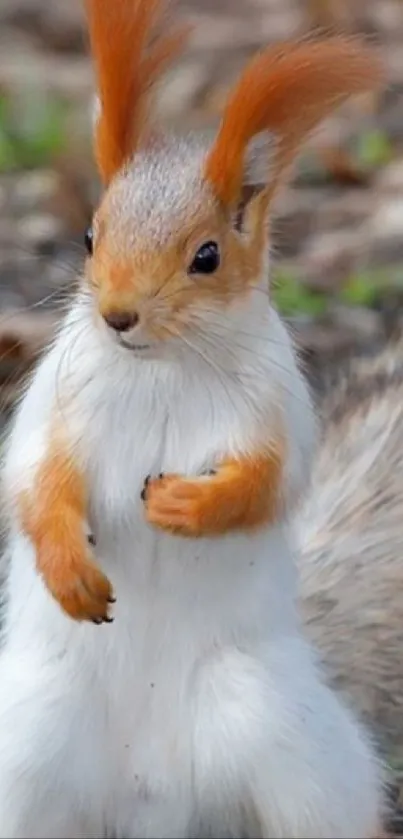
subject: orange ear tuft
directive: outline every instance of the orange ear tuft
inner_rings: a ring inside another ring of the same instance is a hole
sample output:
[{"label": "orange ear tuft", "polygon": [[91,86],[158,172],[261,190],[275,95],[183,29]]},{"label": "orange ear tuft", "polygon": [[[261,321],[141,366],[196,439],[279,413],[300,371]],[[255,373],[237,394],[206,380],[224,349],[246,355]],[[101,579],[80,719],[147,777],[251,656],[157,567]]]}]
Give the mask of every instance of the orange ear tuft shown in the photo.
[{"label": "orange ear tuft", "polygon": [[357,39],[339,36],[317,41],[286,43],[269,49],[252,60],[233,91],[225,110],[220,130],[207,160],[205,175],[212,185],[218,198],[226,205],[231,205],[238,199],[242,184],[244,156],[247,145],[253,136],[264,131],[273,133],[277,142],[277,150],[272,172],[269,194],[273,193],[300,146],[310,132],[338,105],[352,95],[375,89],[382,79],[382,68],[375,52]]},{"label": "orange ear tuft", "polygon": [[156,37],[155,27],[160,23],[165,4],[163,0],[85,0],[89,30],[91,50],[96,70],[101,109],[96,128],[95,151],[98,166],[102,179],[107,183],[133,153],[140,142],[146,126],[148,95],[151,87],[171,60],[179,51],[187,34],[185,28]]}]

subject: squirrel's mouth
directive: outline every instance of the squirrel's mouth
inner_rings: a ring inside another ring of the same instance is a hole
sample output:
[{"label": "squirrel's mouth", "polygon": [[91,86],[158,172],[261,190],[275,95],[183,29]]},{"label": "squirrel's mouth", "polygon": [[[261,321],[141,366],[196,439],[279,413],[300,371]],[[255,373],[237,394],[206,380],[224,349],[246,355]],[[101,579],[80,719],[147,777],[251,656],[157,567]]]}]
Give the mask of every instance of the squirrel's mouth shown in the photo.
[{"label": "squirrel's mouth", "polygon": [[142,352],[151,349],[151,344],[136,344],[125,341],[121,336],[119,339],[119,344],[126,349],[130,350],[134,352]]}]

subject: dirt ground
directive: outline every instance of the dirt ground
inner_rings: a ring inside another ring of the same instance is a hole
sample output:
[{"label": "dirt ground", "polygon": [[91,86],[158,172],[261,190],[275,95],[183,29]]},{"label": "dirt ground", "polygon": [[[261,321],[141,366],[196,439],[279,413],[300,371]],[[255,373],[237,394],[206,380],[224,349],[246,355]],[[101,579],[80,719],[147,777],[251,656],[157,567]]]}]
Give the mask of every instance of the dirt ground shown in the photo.
[{"label": "dirt ground", "polygon": [[[363,33],[379,45],[385,64],[388,84],[378,97],[364,97],[345,108],[324,126],[303,155],[293,180],[279,201],[273,226],[273,291],[278,305],[294,329],[316,383],[332,362],[358,347],[380,343],[403,323],[403,0],[178,0],[177,11],[195,25],[188,50],[159,91],[158,103],[162,119],[182,130],[216,123],[229,86],[249,56],[262,45],[321,27]],[[5,421],[18,389],[18,383],[49,338],[74,287],[84,255],[83,236],[97,198],[98,186],[91,156],[89,106],[92,83],[80,0],[0,0],[0,425]]]}]

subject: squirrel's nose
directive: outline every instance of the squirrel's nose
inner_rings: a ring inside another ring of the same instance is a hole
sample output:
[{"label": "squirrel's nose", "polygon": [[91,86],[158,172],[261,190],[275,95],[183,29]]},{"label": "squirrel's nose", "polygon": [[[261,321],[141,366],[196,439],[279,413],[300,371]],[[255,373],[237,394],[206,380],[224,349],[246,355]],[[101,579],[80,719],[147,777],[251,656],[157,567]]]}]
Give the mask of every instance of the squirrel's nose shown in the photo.
[{"label": "squirrel's nose", "polygon": [[125,332],[135,327],[139,321],[139,317],[136,312],[126,313],[125,312],[117,313],[104,314],[104,319],[108,326],[118,332]]}]

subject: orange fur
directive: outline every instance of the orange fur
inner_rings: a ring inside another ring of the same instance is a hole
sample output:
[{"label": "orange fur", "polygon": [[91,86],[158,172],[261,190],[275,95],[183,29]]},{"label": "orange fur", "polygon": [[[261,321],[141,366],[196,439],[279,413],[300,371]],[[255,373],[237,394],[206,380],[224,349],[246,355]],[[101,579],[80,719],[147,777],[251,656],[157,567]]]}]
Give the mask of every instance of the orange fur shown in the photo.
[{"label": "orange fur", "polygon": [[206,164],[205,174],[223,205],[231,205],[239,199],[243,175],[244,154],[248,143],[256,134],[265,131],[273,133],[277,141],[277,150],[271,175],[270,195],[274,192],[302,143],[319,122],[326,118],[334,108],[352,95],[371,90],[377,87],[381,80],[381,68],[375,52],[357,39],[339,36],[318,41],[287,43],[270,48],[251,61],[236,85],[225,109],[221,127]]},{"label": "orange fur", "polygon": [[95,154],[102,179],[107,183],[130,157],[143,139],[147,124],[147,109],[150,89],[172,58],[177,55],[186,35],[185,28],[156,37],[155,29],[162,15],[165,0],[85,0],[86,5],[91,48],[96,70],[99,94],[102,108],[95,135]]},{"label": "orange fur", "polygon": [[[123,244],[116,243],[116,236],[109,232],[108,220],[109,206],[102,204],[97,214],[97,221],[102,229],[102,238],[97,238],[93,257],[87,264],[87,276],[98,302],[98,310],[103,317],[115,313],[138,312],[142,324],[154,337],[161,339],[180,333],[184,327],[191,327],[195,321],[194,308],[199,305],[202,311],[217,306],[226,307],[241,296],[254,283],[259,272],[261,242],[255,236],[252,242],[238,236],[219,207],[206,209],[197,224],[189,212],[189,221],[183,226],[177,239],[162,248],[154,249],[144,241],[132,241],[126,253]],[[221,257],[220,265],[214,274],[203,276],[202,282],[195,281],[194,277],[188,275],[188,268],[201,244],[210,239],[219,242]]]},{"label": "orange fur", "polygon": [[84,530],[87,507],[87,497],[84,479],[75,466],[70,456],[55,446],[40,466],[31,492],[22,494],[19,500],[24,531],[35,547],[37,567],[51,593],[68,615],[77,620],[105,620],[108,616],[108,605],[112,597],[112,589],[108,580],[94,563]]},{"label": "orange fur", "polygon": [[275,521],[280,511],[281,495],[280,491],[284,460],[284,446],[279,444],[269,451],[249,458],[224,460],[214,475],[192,479],[170,474],[148,481],[145,490],[146,517],[151,524],[168,531],[185,536],[196,537],[221,535],[230,530],[238,529],[247,530]]}]

